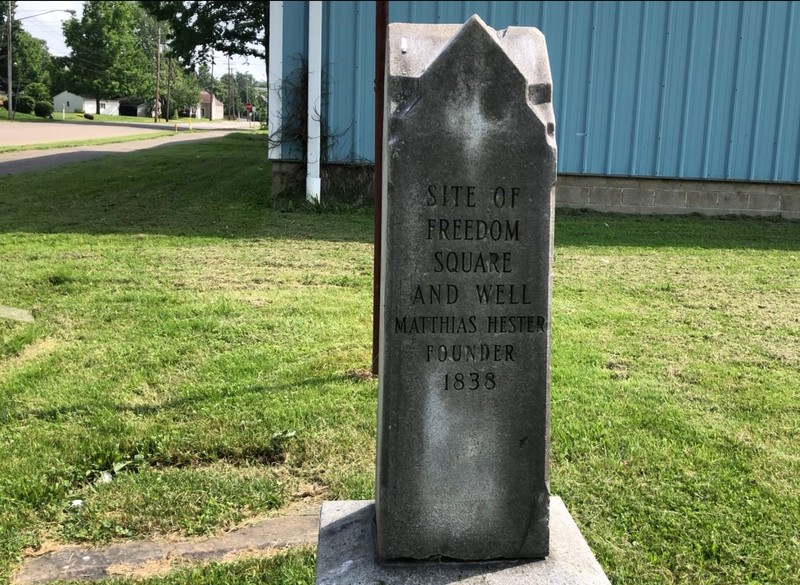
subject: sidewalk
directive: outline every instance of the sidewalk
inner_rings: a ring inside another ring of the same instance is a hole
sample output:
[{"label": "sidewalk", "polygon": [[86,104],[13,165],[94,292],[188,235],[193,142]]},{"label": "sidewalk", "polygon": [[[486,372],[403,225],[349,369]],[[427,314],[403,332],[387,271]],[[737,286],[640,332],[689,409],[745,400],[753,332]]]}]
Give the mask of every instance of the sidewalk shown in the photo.
[{"label": "sidewalk", "polygon": [[[70,121],[0,122],[0,146],[16,146],[71,141],[79,141],[173,130],[175,124],[154,124],[142,119],[142,122],[128,123],[120,123],[101,121]],[[192,122],[192,130],[221,131],[259,129],[259,124],[254,122],[240,121],[204,122]],[[189,130],[189,123],[181,123],[176,125],[179,132]]]},{"label": "sidewalk", "polygon": [[[209,131],[187,132],[156,138],[121,143],[73,147],[43,150],[32,150],[4,153],[0,154],[0,176],[40,170],[60,165],[98,158],[110,153],[120,153],[178,144],[189,141],[200,140],[212,140],[228,134],[236,130],[222,129],[218,131]],[[138,132],[152,133],[151,129]]]}]

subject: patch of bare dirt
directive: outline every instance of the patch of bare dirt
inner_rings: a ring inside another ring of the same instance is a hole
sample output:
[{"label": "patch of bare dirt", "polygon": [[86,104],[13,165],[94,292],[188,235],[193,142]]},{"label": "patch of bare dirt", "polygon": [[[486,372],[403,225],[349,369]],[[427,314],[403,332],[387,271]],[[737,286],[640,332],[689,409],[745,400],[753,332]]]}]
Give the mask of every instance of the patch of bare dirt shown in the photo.
[{"label": "patch of bare dirt", "polygon": [[25,363],[46,355],[55,350],[59,343],[53,338],[46,337],[35,341],[26,346],[18,353],[7,359],[7,362],[10,367],[16,367]]},{"label": "patch of bare dirt", "polygon": [[28,547],[23,549],[22,552],[23,557],[30,558],[38,557],[52,553],[61,551],[66,545],[53,540],[46,539],[41,541],[37,547]]},{"label": "patch of bare dirt", "polygon": [[355,368],[348,370],[345,374],[347,378],[351,380],[360,382],[372,380],[378,377],[372,373],[371,370],[364,368]]},{"label": "patch of bare dirt", "polygon": [[162,558],[149,560],[143,563],[138,564],[128,563],[119,563],[110,565],[106,568],[106,572],[109,576],[139,579],[144,579],[161,576],[165,575],[173,570],[191,565],[190,560],[174,553],[174,551],[171,551]]}]

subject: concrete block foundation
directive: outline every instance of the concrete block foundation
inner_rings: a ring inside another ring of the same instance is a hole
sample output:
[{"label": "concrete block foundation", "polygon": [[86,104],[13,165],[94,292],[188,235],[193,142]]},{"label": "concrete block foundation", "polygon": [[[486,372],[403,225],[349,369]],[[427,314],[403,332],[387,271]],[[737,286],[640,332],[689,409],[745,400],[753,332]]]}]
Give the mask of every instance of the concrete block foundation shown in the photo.
[{"label": "concrete block foundation", "polygon": [[611,585],[609,581],[560,498],[550,497],[550,555],[544,560],[473,562],[424,561],[381,563],[376,554],[374,534],[374,505],[372,501],[343,501],[325,502],[322,507],[317,555],[316,585],[470,585]]},{"label": "concrete block foundation", "polygon": [[[635,178],[574,175],[560,174],[557,181],[556,202],[557,207],[629,214],[651,214],[666,215],[697,214],[713,216],[737,215],[742,216],[771,216],[789,219],[800,219],[800,184],[790,184]],[[614,195],[621,190],[621,201]]]}]

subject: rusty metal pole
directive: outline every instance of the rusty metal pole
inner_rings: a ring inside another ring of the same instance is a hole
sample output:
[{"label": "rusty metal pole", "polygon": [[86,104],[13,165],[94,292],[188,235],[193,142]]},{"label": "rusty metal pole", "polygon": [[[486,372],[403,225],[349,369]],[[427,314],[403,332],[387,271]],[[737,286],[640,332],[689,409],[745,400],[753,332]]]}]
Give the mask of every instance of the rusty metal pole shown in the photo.
[{"label": "rusty metal pole", "polygon": [[375,92],[374,165],[373,188],[374,214],[373,318],[372,374],[378,375],[378,360],[380,340],[381,272],[381,253],[382,239],[381,234],[382,212],[382,168],[383,146],[384,92],[386,34],[388,23],[388,0],[377,0],[376,5],[375,59]]}]

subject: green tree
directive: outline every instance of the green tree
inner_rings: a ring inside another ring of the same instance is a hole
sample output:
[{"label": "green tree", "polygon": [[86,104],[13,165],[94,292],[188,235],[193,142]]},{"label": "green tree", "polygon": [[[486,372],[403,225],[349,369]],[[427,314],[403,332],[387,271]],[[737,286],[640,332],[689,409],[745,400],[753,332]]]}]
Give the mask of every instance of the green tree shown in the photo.
[{"label": "green tree", "polygon": [[[15,88],[8,88],[6,75],[2,76],[3,84],[8,94],[24,92],[29,84],[36,83],[46,85],[46,93],[50,93],[50,67],[51,57],[44,41],[36,38],[22,28],[16,19],[12,24],[11,46],[13,62],[12,71],[12,80]],[[1,68],[4,75],[7,71],[7,56],[9,39],[7,37],[7,17],[8,2],[0,2],[0,47],[2,47]],[[12,2],[12,18],[14,8],[17,2]]]},{"label": "green tree", "polygon": [[25,94],[33,98],[35,102],[51,102],[51,93],[49,88],[44,83],[38,82],[27,83],[24,90]]},{"label": "green tree", "polygon": [[249,73],[236,72],[236,87],[238,94],[238,99],[240,104],[253,103],[255,99],[254,87],[256,86],[256,79]]},{"label": "green tree", "polygon": [[[144,96],[149,86],[148,80],[154,76],[152,59],[148,52],[148,45],[153,37],[149,19],[145,18],[141,7],[134,2],[98,0],[84,2],[83,14],[81,20],[72,19],[65,22],[63,27],[66,44],[71,48],[70,63],[72,88],[78,92],[95,94],[98,113],[100,97]],[[151,47],[156,47],[153,39]]]},{"label": "green tree", "polygon": [[197,77],[199,88],[213,93],[215,98],[224,103],[227,98],[227,85],[219,78],[212,77],[212,71],[206,63],[199,63],[197,70]]},{"label": "green tree", "polygon": [[49,66],[50,88],[51,93],[54,95],[68,89],[70,87],[72,75],[70,67],[71,63],[69,57],[61,56],[51,58]]},{"label": "green tree", "polygon": [[214,82],[211,71],[209,67],[206,63],[200,63],[197,68],[197,77],[200,88],[207,90],[211,90]]},{"label": "green tree", "polygon": [[266,73],[269,38],[269,2],[261,1],[231,1],[219,2],[196,0],[191,1],[171,0],[141,1],[145,9],[158,20],[167,22],[171,29],[168,39],[171,49],[179,60],[187,67],[207,61],[209,53],[217,51],[230,55],[252,56],[264,60]]},{"label": "green tree", "polygon": [[[168,57],[167,61],[168,75],[167,83],[169,99],[168,109],[165,102],[165,113],[172,117],[177,117],[180,111],[186,110],[188,111],[196,107],[199,101],[199,88],[198,81],[196,76],[181,69],[174,58]],[[170,70],[172,74],[170,79],[169,75]]]},{"label": "green tree", "polygon": [[253,101],[255,94],[253,90],[256,83],[254,77],[248,73],[237,72],[235,75],[224,74],[219,81],[224,88],[227,95],[224,101],[226,111],[228,115],[242,116],[245,109],[244,106],[248,101]]},{"label": "green tree", "polygon": [[[2,80],[2,86],[7,95],[10,96],[12,92],[8,88],[7,70],[6,65],[7,61],[8,47],[7,25],[9,3],[5,2],[0,2],[0,80]],[[19,26],[18,23],[13,23],[13,27],[18,30]],[[17,2],[11,2],[12,12]]]},{"label": "green tree", "polygon": [[[9,41],[7,34],[7,26],[9,3],[5,1],[0,1],[0,78],[2,81],[2,86],[9,96],[10,94],[7,87],[7,71],[6,67]],[[14,33],[21,29],[18,22],[13,22],[12,27]],[[16,2],[12,1],[10,4],[12,15],[16,7]]]},{"label": "green tree", "polygon": [[24,90],[27,85],[33,83],[41,83],[46,86],[49,94],[50,79],[49,70],[51,58],[45,41],[34,37],[23,30],[15,31],[12,47],[13,52],[14,70],[12,74],[17,91]]},{"label": "green tree", "polygon": [[220,79],[214,79],[213,88],[213,94],[215,98],[224,104],[227,104],[228,100],[228,88],[226,84]]},{"label": "green tree", "polygon": [[225,87],[225,99],[219,98],[224,103],[224,110],[227,116],[231,117],[243,109],[243,105],[240,101],[236,83],[236,79],[234,75],[225,73],[227,74],[222,75],[219,81]]}]

